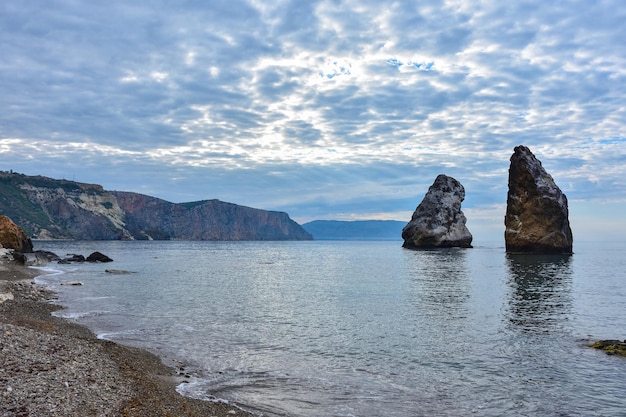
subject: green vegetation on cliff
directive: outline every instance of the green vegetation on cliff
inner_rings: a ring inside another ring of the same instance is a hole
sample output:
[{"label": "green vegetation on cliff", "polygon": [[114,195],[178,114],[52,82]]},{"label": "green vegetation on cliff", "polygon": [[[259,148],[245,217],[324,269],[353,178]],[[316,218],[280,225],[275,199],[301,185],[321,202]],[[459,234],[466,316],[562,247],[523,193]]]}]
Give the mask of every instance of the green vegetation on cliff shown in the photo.
[{"label": "green vegetation on cliff", "polygon": [[24,183],[25,178],[35,178],[16,174],[8,174],[0,171],[0,213],[7,216],[12,219],[18,224],[31,236],[39,229],[44,228],[48,229],[52,226],[52,222],[41,206],[30,201],[27,195],[18,186]]},{"label": "green vegetation on cliff", "polygon": [[11,218],[31,236],[37,238],[93,240],[137,239],[158,240],[176,239],[181,240],[310,240],[311,236],[285,213],[262,210],[214,200],[208,200],[177,204],[135,193],[106,191],[99,185],[5,172],[0,171],[0,213]]}]

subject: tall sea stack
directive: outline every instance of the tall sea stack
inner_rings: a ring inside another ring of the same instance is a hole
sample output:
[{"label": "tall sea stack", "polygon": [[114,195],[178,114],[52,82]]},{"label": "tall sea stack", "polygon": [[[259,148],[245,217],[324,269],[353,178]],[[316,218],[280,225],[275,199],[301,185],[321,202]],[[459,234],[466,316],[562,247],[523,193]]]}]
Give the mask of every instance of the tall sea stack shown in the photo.
[{"label": "tall sea stack", "polygon": [[571,254],[573,246],[572,232],[569,224],[567,198],[531,151],[526,146],[516,146],[510,159],[509,180],[509,189],[507,197],[507,207],[505,219],[505,237],[506,251],[516,253],[544,253]]},{"label": "tall sea stack", "polygon": [[461,209],[461,204],[465,197],[465,191],[460,182],[453,178],[442,174],[437,177],[423,199],[414,212],[411,221],[402,229],[403,247],[411,249],[452,247],[458,247],[471,248],[472,236],[466,226],[466,219]]}]

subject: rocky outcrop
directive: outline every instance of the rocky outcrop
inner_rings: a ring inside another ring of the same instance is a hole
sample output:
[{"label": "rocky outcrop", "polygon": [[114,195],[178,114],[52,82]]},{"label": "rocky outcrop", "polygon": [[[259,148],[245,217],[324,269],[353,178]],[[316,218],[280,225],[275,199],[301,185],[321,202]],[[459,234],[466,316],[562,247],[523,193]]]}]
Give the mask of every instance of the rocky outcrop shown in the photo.
[{"label": "rocky outcrop", "polygon": [[33,245],[31,240],[23,229],[15,224],[9,217],[0,214],[0,246],[7,249],[12,249],[17,252],[33,252]]},{"label": "rocky outcrop", "polygon": [[81,183],[38,176],[32,176],[0,171],[0,213],[9,215],[32,236],[43,239],[112,240],[165,240],[169,239],[190,240],[312,240],[311,236],[285,213],[262,210],[214,200],[178,204],[135,193],[105,191],[100,185]]},{"label": "rocky outcrop", "polygon": [[38,250],[33,252],[17,252],[13,254],[14,260],[20,264],[27,266],[40,266],[45,265],[52,261],[57,261],[61,259],[54,253],[47,251]]},{"label": "rocky outcrop", "polygon": [[114,260],[98,251],[92,253],[85,258],[86,262],[99,263],[103,263],[114,262],[112,261]]},{"label": "rocky outcrop", "polygon": [[404,241],[403,247],[411,249],[453,247],[471,248],[472,236],[466,226],[466,219],[461,209],[461,204],[465,197],[464,187],[454,178],[444,175],[439,175],[427,192],[423,200],[418,206],[412,216],[411,221],[402,229],[402,237]]},{"label": "rocky outcrop", "polygon": [[573,247],[573,239],[568,217],[568,203],[566,197],[532,152],[526,146],[516,146],[510,159],[509,180],[509,187],[505,220],[505,243],[507,252],[524,253],[550,253],[571,254]]},{"label": "rocky outcrop", "polygon": [[623,341],[619,340],[600,340],[590,345],[590,347],[601,350],[605,351],[607,354],[612,355],[626,356],[626,340]]},{"label": "rocky outcrop", "polygon": [[62,264],[79,263],[84,263],[86,260],[85,256],[80,254],[66,254],[68,255],[64,258],[59,260],[58,263]]}]

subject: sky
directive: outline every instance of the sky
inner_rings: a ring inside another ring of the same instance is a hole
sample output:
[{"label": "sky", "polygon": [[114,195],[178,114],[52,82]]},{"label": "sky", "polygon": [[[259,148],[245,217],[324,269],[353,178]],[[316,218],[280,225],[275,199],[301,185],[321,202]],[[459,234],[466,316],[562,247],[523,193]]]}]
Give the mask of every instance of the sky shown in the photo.
[{"label": "sky", "polygon": [[464,185],[467,195],[462,207],[475,243],[503,239],[509,162],[515,145],[528,145],[568,198],[571,224],[575,240],[622,240],[626,230],[626,3],[621,0],[544,0],[302,1],[230,0],[226,1],[4,0],[0,4],[0,170],[101,184],[107,190],[133,191],[175,202],[215,199],[263,209],[284,211],[300,223],[320,219],[350,220],[387,219],[407,221],[438,174],[453,176]]}]

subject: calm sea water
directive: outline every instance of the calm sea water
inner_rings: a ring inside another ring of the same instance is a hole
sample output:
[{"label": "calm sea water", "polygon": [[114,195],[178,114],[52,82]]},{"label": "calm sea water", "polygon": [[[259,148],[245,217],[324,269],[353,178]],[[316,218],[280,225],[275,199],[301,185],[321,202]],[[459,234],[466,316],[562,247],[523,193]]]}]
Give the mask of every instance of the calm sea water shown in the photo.
[{"label": "calm sea water", "polygon": [[[586,347],[593,339],[626,338],[626,245],[622,243],[576,243],[574,256],[510,256],[499,243],[462,250],[411,251],[400,248],[400,242],[315,241],[311,242],[38,242],[35,246],[61,254],[100,251],[116,260],[111,264],[48,265],[63,273],[38,278],[58,291],[60,303],[68,307],[59,314],[90,326],[100,337],[149,349],[167,360],[184,360],[194,377],[178,388],[185,395],[210,400],[223,399],[265,416],[626,416],[626,360]],[[104,273],[107,268],[135,271],[128,276]],[[85,284],[77,288],[58,284],[79,279]]]}]

